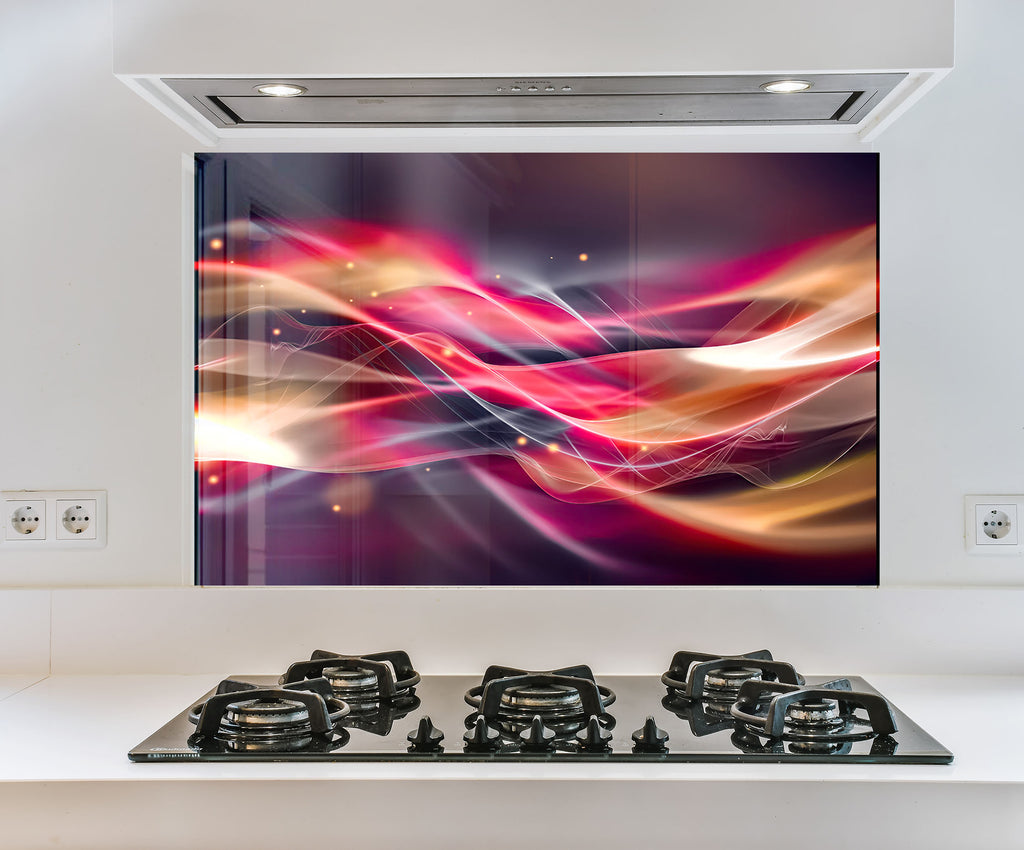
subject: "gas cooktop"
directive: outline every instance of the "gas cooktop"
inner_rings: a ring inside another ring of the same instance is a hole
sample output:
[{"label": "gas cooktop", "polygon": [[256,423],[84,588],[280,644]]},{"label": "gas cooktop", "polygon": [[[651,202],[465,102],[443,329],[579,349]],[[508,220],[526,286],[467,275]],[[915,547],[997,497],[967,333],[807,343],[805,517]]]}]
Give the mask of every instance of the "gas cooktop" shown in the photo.
[{"label": "gas cooktop", "polygon": [[557,761],[950,763],[952,754],[860,677],[803,677],[791,664],[774,660],[767,650],[734,656],[679,651],[662,676],[596,676],[584,665],[543,672],[492,666],[481,676],[419,676],[405,651],[352,656],[319,650],[278,676],[236,676],[226,680],[129,752],[132,761],[196,760],[461,761]]}]

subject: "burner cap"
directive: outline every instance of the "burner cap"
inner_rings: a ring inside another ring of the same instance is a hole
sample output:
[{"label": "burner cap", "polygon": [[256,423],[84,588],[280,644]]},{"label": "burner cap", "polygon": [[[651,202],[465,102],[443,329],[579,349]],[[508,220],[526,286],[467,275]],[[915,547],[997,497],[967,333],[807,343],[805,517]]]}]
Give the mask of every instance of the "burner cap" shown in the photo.
[{"label": "burner cap", "polygon": [[302,702],[286,699],[263,697],[234,702],[226,706],[216,734],[230,749],[250,751],[282,751],[302,749],[312,741],[312,731],[308,709]]},{"label": "burner cap", "polygon": [[758,678],[762,675],[760,669],[741,667],[727,668],[728,667],[707,672],[704,682],[704,694],[709,694],[716,697],[722,692],[733,693],[738,691],[743,682]]},{"label": "burner cap", "polygon": [[323,676],[328,679],[333,691],[340,696],[349,695],[361,691],[377,691],[379,679],[375,672],[366,668],[359,668],[349,669],[338,667],[328,667],[323,670]]},{"label": "burner cap", "polygon": [[309,726],[309,711],[301,702],[284,699],[263,698],[232,703],[225,709],[224,720],[237,727],[258,730],[274,730],[285,729],[298,725]]},{"label": "burner cap", "polygon": [[419,684],[420,676],[412,667],[411,661],[406,653],[398,651],[360,655],[342,655],[317,649],[309,660],[292,663],[279,681],[287,685],[319,677],[328,679],[334,696],[347,702],[396,704],[409,702],[413,697],[415,685]]},{"label": "burner cap", "polygon": [[571,734],[583,726],[591,715],[605,715],[607,706],[615,700],[615,694],[608,688],[597,684],[589,667],[581,666],[542,672],[533,672],[512,668],[492,666],[486,670],[482,683],[466,692],[465,700],[491,723],[508,724],[516,733],[538,716],[560,734]]},{"label": "burner cap", "polygon": [[843,729],[845,724],[842,718],[838,701],[829,699],[797,701],[786,708],[786,727],[795,731],[806,731],[824,734]]},{"label": "burner cap", "polygon": [[572,686],[552,684],[554,685],[535,685],[513,686],[501,693],[500,702],[502,707],[516,713],[524,712],[550,717],[560,715],[564,713],[577,714],[582,710],[582,701],[578,689]]}]

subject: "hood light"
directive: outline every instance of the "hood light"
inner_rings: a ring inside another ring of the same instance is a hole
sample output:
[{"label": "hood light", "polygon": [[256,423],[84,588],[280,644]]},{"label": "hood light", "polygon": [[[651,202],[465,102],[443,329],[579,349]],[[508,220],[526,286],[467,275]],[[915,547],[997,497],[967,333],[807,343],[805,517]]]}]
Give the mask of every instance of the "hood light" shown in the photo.
[{"label": "hood light", "polygon": [[807,90],[813,86],[811,82],[800,80],[778,80],[762,84],[760,87],[764,91],[772,93],[793,93]]},{"label": "hood light", "polygon": [[256,87],[256,91],[263,95],[279,97],[288,97],[300,95],[307,91],[305,87],[291,84],[274,83],[261,85]]}]

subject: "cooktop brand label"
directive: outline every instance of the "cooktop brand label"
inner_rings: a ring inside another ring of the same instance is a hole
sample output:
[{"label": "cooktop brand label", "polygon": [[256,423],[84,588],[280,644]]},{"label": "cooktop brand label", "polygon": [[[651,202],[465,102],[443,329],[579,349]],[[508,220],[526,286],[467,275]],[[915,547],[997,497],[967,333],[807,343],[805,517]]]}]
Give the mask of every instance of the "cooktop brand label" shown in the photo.
[{"label": "cooktop brand label", "polygon": [[162,760],[171,759],[200,759],[199,753],[191,753],[173,752],[169,750],[172,748],[150,748],[150,753],[149,758],[154,758]]}]

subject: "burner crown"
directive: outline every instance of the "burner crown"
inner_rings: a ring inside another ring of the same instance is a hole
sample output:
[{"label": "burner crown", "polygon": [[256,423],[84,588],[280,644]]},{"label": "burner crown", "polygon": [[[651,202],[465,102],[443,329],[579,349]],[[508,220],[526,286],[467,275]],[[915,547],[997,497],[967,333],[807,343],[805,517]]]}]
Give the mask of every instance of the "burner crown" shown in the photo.
[{"label": "burner crown", "polygon": [[486,671],[481,685],[470,689],[465,696],[466,702],[477,709],[488,722],[530,724],[535,716],[539,716],[545,723],[582,725],[590,715],[605,715],[607,706],[614,701],[615,695],[610,689],[598,685],[590,668],[586,666],[569,667],[545,672],[533,672],[516,668],[491,666]]}]

